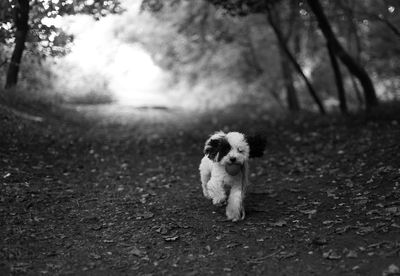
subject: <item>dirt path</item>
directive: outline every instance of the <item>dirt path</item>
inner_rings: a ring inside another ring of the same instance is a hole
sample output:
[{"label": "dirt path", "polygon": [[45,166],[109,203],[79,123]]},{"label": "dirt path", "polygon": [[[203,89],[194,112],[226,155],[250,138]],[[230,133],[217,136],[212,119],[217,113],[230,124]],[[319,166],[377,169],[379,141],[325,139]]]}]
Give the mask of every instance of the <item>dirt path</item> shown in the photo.
[{"label": "dirt path", "polygon": [[[132,113],[110,121],[96,121],[95,110],[87,112],[79,124],[49,119],[43,122],[33,122],[0,111],[0,233],[0,274],[89,274],[172,275],[240,274],[257,275],[390,275],[400,267],[400,133],[399,121],[391,120],[375,121],[352,120],[346,124],[334,118],[298,120],[294,123],[274,123],[262,115],[247,121],[226,115],[220,118],[204,117],[158,110],[155,117],[140,111],[144,118],[131,120]],[[209,133],[217,129],[249,131],[262,128],[267,134],[270,142],[264,158],[252,161],[251,178],[253,185],[247,200],[248,216],[244,222],[234,223],[224,221],[224,210],[213,206],[202,196],[197,169],[204,140]],[[184,118],[178,123],[170,118]]]}]

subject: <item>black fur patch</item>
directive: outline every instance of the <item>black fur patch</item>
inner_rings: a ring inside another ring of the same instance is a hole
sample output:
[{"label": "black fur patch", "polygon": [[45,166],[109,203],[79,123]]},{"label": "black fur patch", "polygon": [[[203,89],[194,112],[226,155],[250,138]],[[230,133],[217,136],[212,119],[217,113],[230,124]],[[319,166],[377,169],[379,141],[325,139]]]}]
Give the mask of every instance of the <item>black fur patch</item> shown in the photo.
[{"label": "black fur patch", "polygon": [[214,161],[218,154],[218,162],[227,154],[228,154],[231,149],[231,146],[225,138],[221,138],[219,139],[213,139],[209,141],[205,148],[204,154],[208,156],[208,158]]},{"label": "black fur patch", "polygon": [[204,153],[209,159],[214,160],[217,154],[218,154],[219,140],[220,139],[213,139],[209,141],[205,147],[204,152]]},{"label": "black fur patch", "polygon": [[224,138],[220,140],[219,151],[218,158],[218,162],[221,161],[222,158],[228,154],[231,149],[231,146],[226,139],[225,140]]},{"label": "black fur patch", "polygon": [[257,135],[246,137],[246,139],[250,149],[249,156],[249,158],[252,158],[259,157],[263,156],[265,148],[266,148],[267,142],[266,138],[262,135],[259,134]]}]

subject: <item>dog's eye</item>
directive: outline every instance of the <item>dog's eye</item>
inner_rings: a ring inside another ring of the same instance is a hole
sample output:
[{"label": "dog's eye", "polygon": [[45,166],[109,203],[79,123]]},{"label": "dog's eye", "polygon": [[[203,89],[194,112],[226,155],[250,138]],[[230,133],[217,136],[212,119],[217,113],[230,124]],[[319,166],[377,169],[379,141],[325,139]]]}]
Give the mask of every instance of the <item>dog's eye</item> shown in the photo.
[{"label": "dog's eye", "polygon": [[244,150],[242,148],[238,148],[238,152],[241,153],[243,153]]}]

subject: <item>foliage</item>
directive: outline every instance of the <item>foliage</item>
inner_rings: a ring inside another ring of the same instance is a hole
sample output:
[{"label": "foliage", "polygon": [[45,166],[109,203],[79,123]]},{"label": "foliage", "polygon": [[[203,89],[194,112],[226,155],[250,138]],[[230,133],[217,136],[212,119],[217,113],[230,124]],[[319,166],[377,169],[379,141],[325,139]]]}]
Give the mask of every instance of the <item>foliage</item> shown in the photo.
[{"label": "foliage", "polygon": [[[61,16],[81,13],[88,14],[98,19],[110,13],[122,13],[113,27],[115,34],[113,38],[118,39],[129,45],[141,44],[150,53],[156,63],[173,76],[169,85],[163,91],[174,91],[178,98],[198,98],[206,104],[220,104],[233,103],[237,101],[262,103],[267,106],[274,105],[285,105],[285,83],[280,70],[280,53],[278,43],[266,19],[265,9],[267,5],[273,8],[275,18],[287,40],[290,49],[324,101],[331,104],[334,109],[337,102],[333,74],[329,63],[325,39],[318,30],[317,22],[304,1],[273,0],[265,1],[241,0],[210,0],[206,1],[172,0],[142,0],[142,13],[138,15],[130,10],[122,14],[123,9],[119,2],[111,1],[51,1],[37,0],[31,2],[31,30],[27,43],[29,55],[33,57],[57,56],[67,53],[74,39],[73,35],[66,33],[57,22]],[[400,98],[398,94],[400,83],[398,78],[400,66],[398,42],[400,38],[397,34],[399,23],[399,2],[394,0],[381,2],[371,1],[333,1],[320,0],[336,35],[353,57],[366,67],[373,79],[381,98],[390,99]],[[5,69],[4,63],[10,55],[10,48],[13,43],[13,27],[12,8],[16,1],[7,0],[0,3],[0,17],[1,21],[0,36],[2,50],[0,54],[0,70]],[[358,92],[359,88],[346,70],[342,68],[349,105],[355,109],[362,103]],[[301,80],[295,77],[292,82],[297,91],[302,106],[312,107],[311,101]],[[127,1],[127,6],[131,5],[132,1]],[[98,87],[103,87],[100,81]]]},{"label": "foliage", "polygon": [[[21,67],[21,77],[17,87],[10,90],[0,88],[0,100],[10,105],[39,106],[43,105],[50,106],[55,106],[63,104],[101,104],[114,102],[114,97],[109,88],[106,77],[98,72],[90,74],[87,72],[77,72],[77,69],[66,62],[57,62],[51,57],[44,59],[39,59],[29,51],[24,55],[24,61]],[[4,76],[5,67],[0,68],[0,75]]]},{"label": "foliage", "polygon": [[[150,10],[158,25],[163,24],[168,25],[168,31],[161,28],[157,29],[158,34],[167,31],[168,35],[149,35],[150,41],[144,45],[155,54],[155,58],[158,63],[174,73],[178,82],[183,82],[187,84],[183,90],[200,95],[210,95],[210,102],[226,104],[226,99],[230,104],[240,99],[241,103],[255,101],[267,106],[275,104],[276,98],[270,93],[280,89],[281,83],[274,64],[278,63],[274,39],[270,29],[265,28],[266,22],[265,17],[258,15],[251,15],[245,18],[239,18],[228,14],[205,1],[164,1],[161,8],[152,1],[152,6],[147,2],[143,2],[142,8],[146,11]],[[158,43],[154,37],[165,38]]]},{"label": "foliage", "polygon": [[[89,14],[98,19],[109,14],[122,12],[120,5],[120,1],[102,0],[98,1],[88,0],[30,0],[30,17],[29,21],[30,31],[27,41],[27,48],[36,55],[42,57],[60,55],[65,54],[68,50],[67,46],[74,38],[65,33],[57,23],[57,19],[63,16],[78,14]],[[0,20],[1,24],[0,33],[0,43],[4,43],[9,45],[13,43],[14,39],[14,31],[15,27],[14,23],[13,12],[14,7],[19,4],[17,0],[5,0],[0,2]]]},{"label": "foliage", "polygon": [[[173,22],[176,31],[182,39],[162,44],[174,54],[161,55],[161,57],[171,57],[182,55],[182,45],[190,45],[190,53],[200,52],[200,58],[206,56],[201,50],[205,41],[208,49],[215,49],[209,60],[201,59],[211,75],[222,71],[209,66],[223,55],[217,50],[221,48],[223,53],[227,52],[225,46],[239,52],[237,62],[227,70],[227,74],[235,79],[241,79],[241,83],[247,83],[244,89],[255,88],[256,94],[265,94],[265,91],[275,92],[275,99],[283,100],[283,83],[279,71],[279,53],[275,39],[265,19],[267,7],[273,8],[274,15],[280,23],[280,28],[288,39],[292,37],[288,43],[303,69],[311,79],[324,100],[332,102],[337,93],[326,47],[326,41],[319,31],[316,20],[304,0],[292,1],[278,0],[264,1],[242,0],[208,0],[207,3],[211,3],[220,23],[217,29],[204,22],[202,26],[200,18],[204,13],[194,7],[191,1],[179,0],[162,1],[152,0],[143,0],[142,5],[143,10],[149,11],[162,22]],[[396,98],[397,72],[400,68],[398,42],[400,37],[396,33],[396,26],[398,26],[400,9],[398,1],[359,1],[351,2],[342,0],[333,2],[321,1],[336,35],[355,59],[365,66],[372,76],[381,98]],[[354,108],[360,104],[359,87],[343,67],[342,72],[350,106]],[[177,59],[169,58],[169,67],[186,72],[188,66]],[[184,5],[188,10],[184,13],[190,18],[198,18],[198,20],[186,21],[184,16],[178,16]],[[303,85],[295,78],[295,85],[300,91],[304,90]],[[299,100],[309,102],[303,91]],[[234,54],[232,58],[224,59],[229,63],[236,59]],[[197,67],[193,74],[197,75],[201,70]],[[262,85],[270,84],[273,79],[273,88],[266,86]],[[191,60],[190,67],[198,61]],[[208,39],[202,41],[204,34]],[[203,5],[200,0],[196,5]],[[191,40],[192,36],[200,39]],[[212,48],[212,41],[216,42]],[[388,93],[392,96],[383,96]]]}]

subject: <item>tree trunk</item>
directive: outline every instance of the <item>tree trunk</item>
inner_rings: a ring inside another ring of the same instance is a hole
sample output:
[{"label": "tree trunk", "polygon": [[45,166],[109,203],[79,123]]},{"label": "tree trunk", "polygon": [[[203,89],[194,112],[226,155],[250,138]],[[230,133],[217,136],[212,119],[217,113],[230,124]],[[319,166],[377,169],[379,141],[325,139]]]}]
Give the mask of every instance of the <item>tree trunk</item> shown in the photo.
[{"label": "tree trunk", "polygon": [[13,87],[17,84],[20,65],[23,53],[25,47],[25,43],[29,28],[28,22],[29,18],[29,0],[18,0],[15,6],[14,11],[15,23],[16,27],[15,38],[15,44],[8,70],[7,75],[5,88],[9,88]]},{"label": "tree trunk", "polygon": [[321,5],[318,0],[307,0],[307,2],[315,16],[318,22],[320,28],[327,41],[331,46],[334,53],[343,63],[349,70],[360,82],[363,88],[366,105],[366,107],[368,110],[378,105],[378,101],[374,87],[372,82],[368,74],[363,67],[360,66],[345,50],[339,42],[334,33],[324,13]]},{"label": "tree trunk", "polygon": [[359,104],[359,108],[362,109],[364,105],[364,101],[360,90],[358,86],[357,82],[354,77],[354,76],[351,75],[350,77],[354,91],[355,91],[357,99]]},{"label": "tree trunk", "polygon": [[328,43],[327,42],[327,47],[333,70],[334,71],[335,81],[337,88],[339,101],[340,105],[340,109],[343,114],[347,114],[348,112],[345,94],[345,89],[344,89],[342,77],[338,62],[337,61],[332,48],[330,44]]},{"label": "tree trunk", "polygon": [[285,107],[280,98],[279,95],[274,88],[273,88],[269,90],[271,94],[280,107],[284,109]]},{"label": "tree trunk", "polygon": [[281,69],[284,82],[284,84],[286,91],[286,98],[288,107],[290,111],[294,112],[298,112],[300,109],[300,107],[298,99],[295,88],[293,84],[293,77],[289,62],[289,61],[286,56],[282,49],[280,49],[280,53]]},{"label": "tree trunk", "polygon": [[322,103],[312,85],[305,74],[304,73],[301,67],[298,63],[296,59],[290,51],[284,39],[280,30],[276,25],[272,17],[271,11],[270,8],[267,8],[267,18],[277,38],[279,45],[283,51],[287,56],[289,60],[293,65],[295,69],[303,79],[312,97],[316,103],[321,114],[326,114],[325,109]]},{"label": "tree trunk", "polygon": [[[290,65],[290,61],[280,46],[279,51],[282,77],[284,82],[284,86],[286,94],[285,96],[287,104],[289,111],[293,112],[297,112],[300,110],[300,106],[296,90],[294,86],[293,70]],[[293,41],[294,47],[294,56],[295,58],[300,51],[299,29],[294,28],[297,16],[298,10],[297,3],[292,0],[289,4],[290,13],[289,20],[286,33],[282,26],[282,21],[278,12],[274,18],[275,24],[281,31],[282,36],[288,48],[290,49],[289,43],[293,33],[294,33],[294,37]]]},{"label": "tree trunk", "polygon": [[[353,52],[355,59],[358,64],[362,65],[362,61],[361,56],[363,51],[359,35],[357,26],[353,20],[355,15],[354,16],[355,2],[353,2],[351,7],[347,8],[343,8],[347,11],[348,17],[348,22],[350,27],[349,29],[350,35],[349,40],[351,43],[351,35],[353,35],[355,43],[355,48]],[[362,94],[355,79],[354,75],[352,75],[350,71],[349,73],[350,77],[354,91],[355,91],[356,97],[358,101],[359,107],[359,109],[363,109],[364,105]],[[349,45],[349,50],[351,54],[351,45]]]}]

